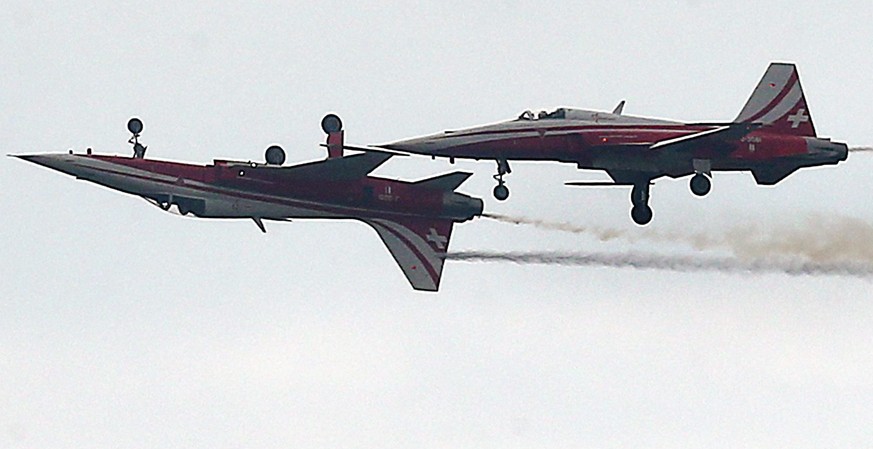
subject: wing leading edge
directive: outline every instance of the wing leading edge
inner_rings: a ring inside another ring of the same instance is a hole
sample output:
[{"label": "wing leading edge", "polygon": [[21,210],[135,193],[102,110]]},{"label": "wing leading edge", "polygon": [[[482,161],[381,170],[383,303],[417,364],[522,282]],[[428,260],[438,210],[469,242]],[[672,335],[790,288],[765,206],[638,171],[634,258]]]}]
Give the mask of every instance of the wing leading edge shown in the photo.
[{"label": "wing leading edge", "polygon": [[400,219],[366,219],[362,220],[376,230],[380,237],[414,289],[424,291],[438,291],[444,262],[454,222],[447,219],[433,219],[408,217]]}]

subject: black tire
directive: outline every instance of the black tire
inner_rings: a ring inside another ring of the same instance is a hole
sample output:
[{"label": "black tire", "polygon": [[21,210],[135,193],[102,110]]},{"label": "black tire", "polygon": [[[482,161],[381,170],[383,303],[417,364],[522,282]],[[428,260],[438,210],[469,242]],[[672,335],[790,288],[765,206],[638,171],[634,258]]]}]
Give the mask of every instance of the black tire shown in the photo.
[{"label": "black tire", "polygon": [[496,199],[500,201],[505,201],[509,196],[509,188],[502,184],[498,184],[493,190],[493,194]]},{"label": "black tire", "polygon": [[135,117],[128,120],[127,127],[130,132],[135,135],[139,135],[143,129],[143,124],[140,119]]},{"label": "black tire", "polygon": [[690,182],[690,189],[693,194],[697,196],[702,197],[706,195],[710,192],[711,188],[711,182],[709,178],[704,174],[698,173],[693,176]]},{"label": "black tire", "polygon": [[321,122],[321,126],[324,132],[328,134],[338,132],[342,130],[342,121],[337,115],[333,114],[328,114],[323,118]]},{"label": "black tire", "polygon": [[631,216],[634,222],[639,225],[642,226],[646,225],[651,222],[653,216],[653,212],[651,208],[647,205],[636,205],[631,210]]},{"label": "black tire", "polygon": [[281,165],[285,162],[286,156],[284,151],[279,145],[273,145],[266,149],[265,155],[265,159],[268,165]]}]

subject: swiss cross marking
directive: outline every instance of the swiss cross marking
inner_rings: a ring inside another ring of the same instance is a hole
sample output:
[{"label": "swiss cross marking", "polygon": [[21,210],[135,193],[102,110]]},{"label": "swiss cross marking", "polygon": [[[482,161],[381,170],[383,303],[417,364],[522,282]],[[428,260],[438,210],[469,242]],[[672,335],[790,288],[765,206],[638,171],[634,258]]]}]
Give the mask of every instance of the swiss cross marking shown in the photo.
[{"label": "swiss cross marking", "polygon": [[800,124],[809,121],[809,115],[806,114],[806,111],[803,107],[796,112],[798,113],[788,116],[787,120],[792,123],[792,128],[799,128]]},{"label": "swiss cross marking", "polygon": [[435,228],[431,227],[427,236],[426,235],[426,240],[432,243],[439,249],[445,249],[448,238],[438,234]]}]

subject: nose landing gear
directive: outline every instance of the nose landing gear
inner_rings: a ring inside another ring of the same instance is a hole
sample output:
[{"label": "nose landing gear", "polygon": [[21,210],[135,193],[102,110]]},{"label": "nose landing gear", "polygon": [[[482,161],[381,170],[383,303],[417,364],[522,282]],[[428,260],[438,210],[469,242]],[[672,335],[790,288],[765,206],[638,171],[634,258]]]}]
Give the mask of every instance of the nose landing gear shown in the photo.
[{"label": "nose landing gear", "polygon": [[509,190],[506,186],[502,176],[511,173],[511,170],[507,160],[503,159],[497,159],[497,173],[492,177],[499,183],[493,190],[493,194],[496,199],[500,201],[506,200],[509,196]]}]

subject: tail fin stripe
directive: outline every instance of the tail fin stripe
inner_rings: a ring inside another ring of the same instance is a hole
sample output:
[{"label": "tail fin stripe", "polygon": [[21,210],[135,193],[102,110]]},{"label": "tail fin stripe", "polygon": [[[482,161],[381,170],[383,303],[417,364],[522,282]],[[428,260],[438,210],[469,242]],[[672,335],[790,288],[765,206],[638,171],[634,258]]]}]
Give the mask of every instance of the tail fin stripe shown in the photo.
[{"label": "tail fin stripe", "polygon": [[[381,230],[380,235],[394,257],[403,270],[408,279],[412,282],[414,287],[418,289],[433,290],[437,288],[439,276],[435,267],[431,266],[429,261],[426,256],[422,255],[416,247],[406,238],[395,230],[386,226],[387,222],[382,220],[368,221],[377,231]],[[410,268],[414,269],[415,265],[421,265],[427,278],[420,277],[407,270]],[[426,280],[427,284],[424,285],[420,282]]]},{"label": "tail fin stripe", "polygon": [[[762,105],[754,112],[744,110],[742,116],[736,121],[749,122],[760,121],[760,118],[765,115],[783,101],[785,97],[789,95],[797,86],[799,90],[796,74],[792,73],[788,80],[786,80],[781,90],[766,103]],[[760,88],[753,94],[753,98],[749,100],[754,102],[754,95],[759,93]]]},{"label": "tail fin stripe", "polygon": [[764,114],[759,118],[755,118],[751,121],[761,122],[767,124],[771,123],[786,115],[794,109],[802,97],[802,93],[799,82],[795,82],[788,92],[777,105]]},{"label": "tail fin stripe", "polygon": [[375,219],[374,221],[386,228],[406,242],[410,247],[414,248],[415,252],[422,260],[427,262],[428,268],[438,267],[442,261],[431,247],[420,237],[405,227],[388,220]]}]

